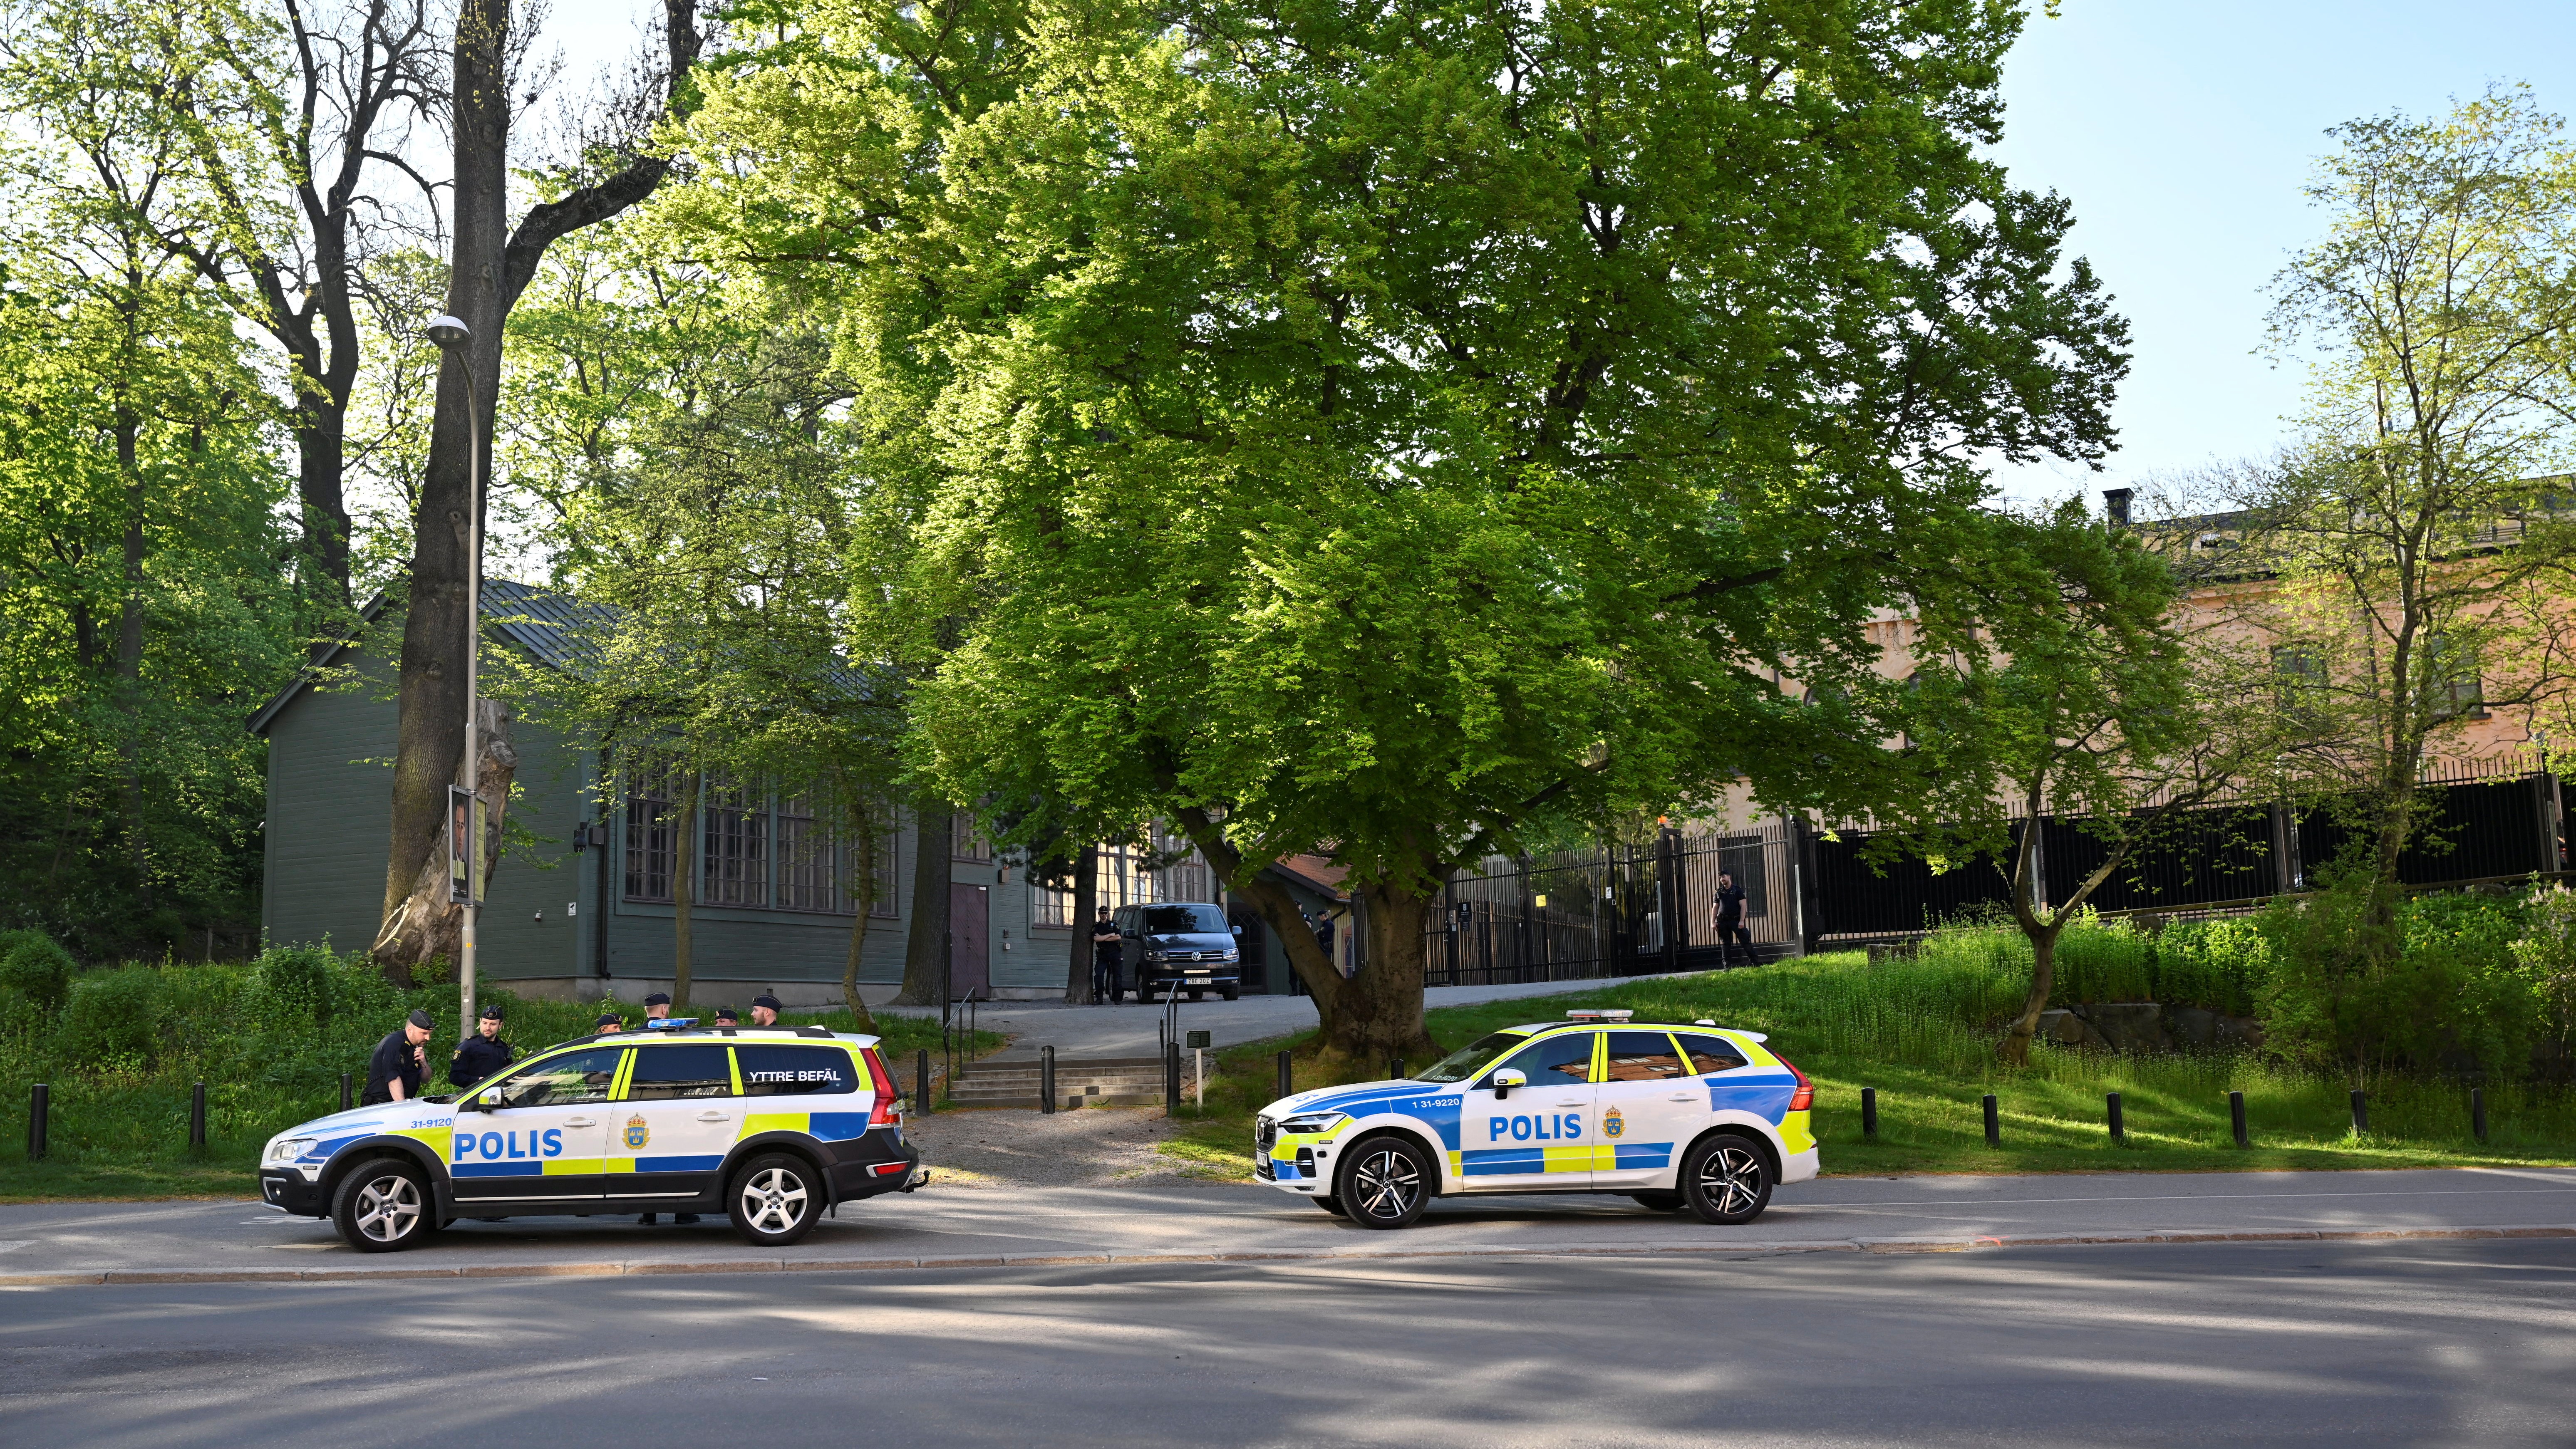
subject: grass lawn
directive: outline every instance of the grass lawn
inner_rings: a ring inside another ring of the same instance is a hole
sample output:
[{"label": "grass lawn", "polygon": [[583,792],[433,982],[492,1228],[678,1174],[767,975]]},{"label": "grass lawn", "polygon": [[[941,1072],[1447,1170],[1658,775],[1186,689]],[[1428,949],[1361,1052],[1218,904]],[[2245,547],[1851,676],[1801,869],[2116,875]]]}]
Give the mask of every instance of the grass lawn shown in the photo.
[{"label": "grass lawn", "polygon": [[[0,1203],[257,1197],[256,1156],[272,1134],[337,1109],[336,1087],[296,1094],[267,1094],[248,1084],[209,1082],[209,1145],[200,1151],[187,1147],[188,1084],[158,1076],[147,1079],[70,1080],[53,1083],[49,1157],[32,1163],[25,1156],[29,1102],[25,1085],[12,1084],[0,1102]],[[941,1040],[937,1021],[888,1015],[876,1019],[882,1052],[904,1091],[911,1090],[916,1050],[928,1048],[937,1064]],[[846,1009],[819,1013],[787,1013],[782,1022],[850,1029]],[[1000,1033],[978,1032],[974,1050],[980,1055],[1003,1045]],[[363,1074],[364,1060],[349,1064]]]},{"label": "grass lawn", "polygon": [[[2217,1055],[2117,1055],[2040,1047],[2030,1068],[2007,1070],[1991,1056],[1995,1030],[1960,1022],[1923,968],[1842,954],[1735,972],[1610,986],[1592,992],[1438,1009],[1426,1015],[1431,1036],[1446,1046],[1460,1045],[1498,1027],[1556,1019],[1577,1006],[1630,1007],[1642,1019],[1693,1021],[1763,1031],[1817,1086],[1814,1122],[1827,1175],[2576,1165],[2576,1097],[2560,1089],[2499,1083],[2485,1088],[2491,1137],[2482,1145],[2471,1134],[2468,1088],[2453,1083],[2386,1077],[2371,1084],[2369,1136],[2351,1133],[2348,1083],[2244,1057]],[[1185,1129],[1162,1150],[1189,1159],[1209,1175],[1249,1180],[1251,1115],[1275,1097],[1275,1053],[1303,1037],[1255,1044],[1217,1054],[1203,1115],[1183,1106]],[[2227,1093],[2245,1092],[2253,1146],[2233,1146]],[[2116,1146],[2108,1136],[2104,1095],[2122,1093],[2127,1142]],[[1980,1098],[1997,1095],[2003,1146],[1985,1146]],[[1879,1136],[1862,1135],[1861,1089],[1877,1090]],[[1296,1088],[1331,1085],[1310,1062],[1298,1061]]]}]

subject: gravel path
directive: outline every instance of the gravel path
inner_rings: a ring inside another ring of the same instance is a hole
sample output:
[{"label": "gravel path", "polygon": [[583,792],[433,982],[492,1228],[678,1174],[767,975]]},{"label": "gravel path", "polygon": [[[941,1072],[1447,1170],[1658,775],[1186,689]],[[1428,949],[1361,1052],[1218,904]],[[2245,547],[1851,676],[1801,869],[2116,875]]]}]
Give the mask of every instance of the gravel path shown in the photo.
[{"label": "gravel path", "polygon": [[977,1189],[1096,1186],[1153,1178],[1191,1175],[1188,1161],[1158,1153],[1157,1145],[1174,1134],[1160,1107],[1146,1108],[1094,1108],[1051,1114],[1015,1109],[954,1110],[910,1118],[905,1131],[920,1144],[938,1186]]}]

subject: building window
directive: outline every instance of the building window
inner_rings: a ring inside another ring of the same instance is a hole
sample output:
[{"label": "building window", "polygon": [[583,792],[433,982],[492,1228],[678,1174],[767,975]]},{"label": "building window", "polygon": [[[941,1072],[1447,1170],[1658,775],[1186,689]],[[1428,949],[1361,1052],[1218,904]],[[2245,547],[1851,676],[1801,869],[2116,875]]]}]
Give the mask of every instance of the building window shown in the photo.
[{"label": "building window", "polygon": [[667,762],[648,757],[627,771],[625,898],[643,901],[670,901],[676,860],[678,775]]},{"label": "building window", "polygon": [[2277,705],[2284,717],[2304,729],[2322,727],[2328,678],[2323,652],[2311,646],[2281,645],[2270,650]]},{"label": "building window", "polygon": [[782,909],[826,912],[840,906],[832,837],[816,818],[812,797],[796,796],[783,799],[778,804],[777,829],[778,867],[776,904]]},{"label": "building window", "polygon": [[2425,647],[2429,702],[2434,719],[2483,717],[2483,682],[2473,656],[2453,647],[2443,633],[2428,634]]},{"label": "building window", "polygon": [[[899,864],[897,819],[890,803],[878,802],[870,806],[874,838],[874,880],[870,916],[891,918],[897,915],[896,898],[899,888]],[[844,881],[854,881],[859,868],[860,856],[857,840],[844,838],[841,848],[845,863]],[[841,907],[844,911],[856,910],[855,892],[844,891]]]},{"label": "building window", "polygon": [[768,814],[765,797],[758,787],[718,774],[709,774],[704,788],[702,809],[704,853],[703,898],[709,904],[748,906],[768,905]]},{"label": "building window", "polygon": [[991,845],[983,836],[973,814],[965,811],[954,811],[951,824],[952,854],[957,860],[990,861],[994,858]]}]

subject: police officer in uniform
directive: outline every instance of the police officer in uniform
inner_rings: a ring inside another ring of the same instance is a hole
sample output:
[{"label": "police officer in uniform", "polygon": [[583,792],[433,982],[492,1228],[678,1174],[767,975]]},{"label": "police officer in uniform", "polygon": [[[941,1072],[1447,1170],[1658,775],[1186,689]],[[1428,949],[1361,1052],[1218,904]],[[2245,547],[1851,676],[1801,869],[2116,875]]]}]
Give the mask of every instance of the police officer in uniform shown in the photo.
[{"label": "police officer in uniform", "polygon": [[460,1043],[453,1054],[449,1075],[451,1083],[460,1088],[471,1087],[507,1067],[514,1058],[514,1050],[500,1035],[504,1019],[504,1008],[496,1003],[484,1007],[480,1013],[479,1034]]},{"label": "police officer in uniform", "polygon": [[595,1034],[607,1034],[623,1030],[623,1020],[617,1013],[603,1013],[596,1019],[594,1028]]},{"label": "police officer in uniform", "polygon": [[739,1013],[732,1007],[726,1006],[718,1009],[713,1016],[714,1025],[719,1029],[739,1027],[740,1022]]},{"label": "police officer in uniform", "polygon": [[774,995],[762,994],[754,998],[751,1005],[753,1025],[765,1027],[775,1025],[783,1005]]},{"label": "police officer in uniform", "polygon": [[644,1028],[648,1030],[663,1028],[668,1024],[671,1014],[671,998],[667,993],[656,992],[647,995],[643,1001],[645,1012]]},{"label": "police officer in uniform", "polygon": [[425,1009],[411,1010],[404,1026],[383,1038],[372,1053],[361,1106],[417,1099],[425,1067],[424,1045],[433,1029],[433,1019]]}]

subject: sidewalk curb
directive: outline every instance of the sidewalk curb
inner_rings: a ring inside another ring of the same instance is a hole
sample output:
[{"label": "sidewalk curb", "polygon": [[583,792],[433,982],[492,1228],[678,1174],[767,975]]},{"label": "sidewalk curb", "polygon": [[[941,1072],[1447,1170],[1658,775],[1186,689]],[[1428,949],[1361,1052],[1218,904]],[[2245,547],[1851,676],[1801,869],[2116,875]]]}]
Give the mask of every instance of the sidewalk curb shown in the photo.
[{"label": "sidewalk curb", "polygon": [[794,1260],[766,1258],[467,1265],[455,1267],[320,1268],[300,1270],[109,1270],[0,1275],[0,1288],[321,1283],[385,1280],[649,1276],[679,1274],[882,1272],[942,1268],[999,1268],[1235,1262],[1388,1261],[1417,1259],[1719,1256],[1741,1258],[1839,1252],[1897,1255],[1973,1252],[1997,1248],[2345,1241],[2576,1239],[2576,1225],[2528,1227],[2112,1233],[2075,1235],[1822,1241],[1800,1244],[1682,1246],[1664,1245],[1361,1250],[1333,1249],[1181,1254],[1058,1254]]}]

